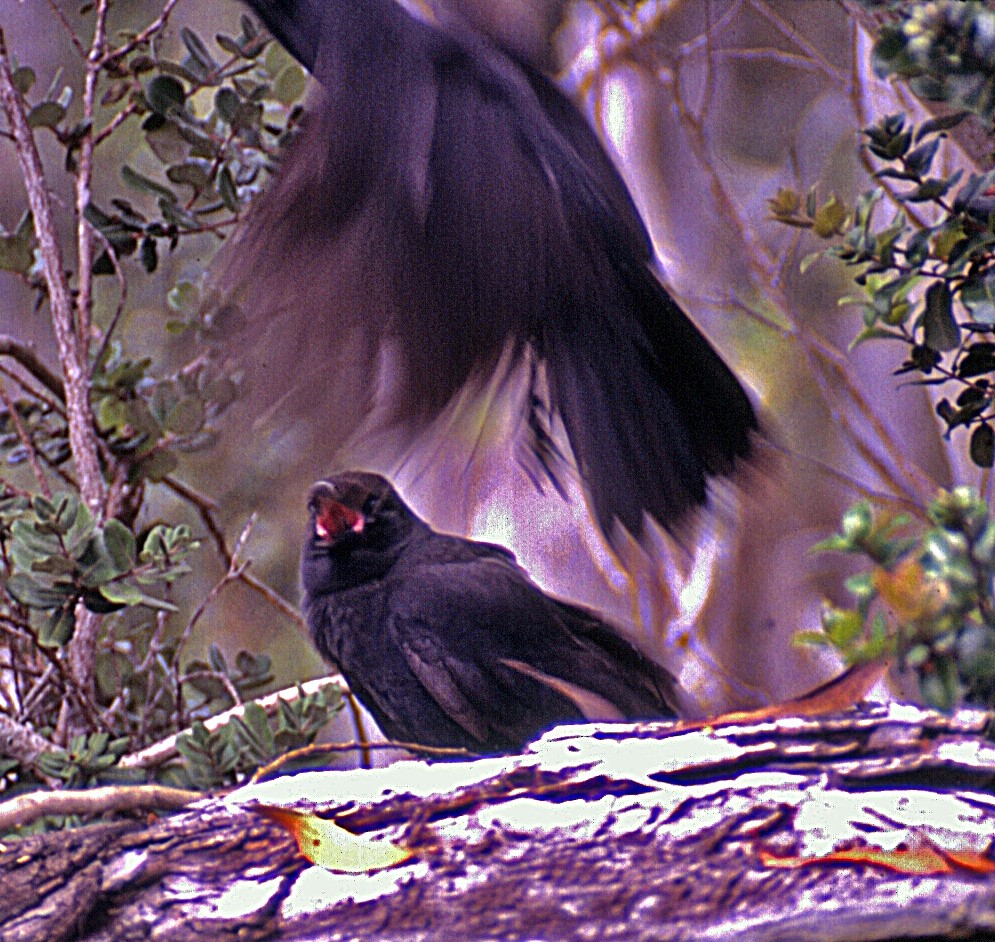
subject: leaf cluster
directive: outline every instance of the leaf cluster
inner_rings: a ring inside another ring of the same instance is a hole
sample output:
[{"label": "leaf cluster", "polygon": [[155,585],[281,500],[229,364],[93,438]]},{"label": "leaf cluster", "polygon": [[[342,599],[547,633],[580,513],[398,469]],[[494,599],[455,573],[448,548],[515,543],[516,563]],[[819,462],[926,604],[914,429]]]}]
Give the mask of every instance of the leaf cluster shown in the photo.
[{"label": "leaf cluster", "polygon": [[342,707],[341,694],[326,687],[314,694],[306,695],[301,691],[297,700],[289,701],[279,698],[277,715],[271,720],[257,703],[247,703],[241,716],[236,716],[223,726],[210,732],[202,722],[195,722],[189,732],[181,734],[177,741],[177,749],[186,761],[172,770],[172,778],[178,784],[204,789],[231,784],[260,767],[291,751],[312,744],[322,728]]},{"label": "leaf cluster", "polygon": [[145,534],[140,551],[133,531],[115,518],[98,525],[75,493],[63,493],[50,500],[38,494],[30,501],[20,496],[0,501],[0,578],[8,595],[21,606],[47,614],[38,632],[38,642],[45,647],[61,647],[69,641],[75,627],[75,609],[79,602],[95,613],[109,613],[130,605],[175,610],[169,602],[149,594],[150,590],[167,586],[189,570],[185,557],[198,546],[185,524],[174,528],[158,524]]},{"label": "leaf cluster", "polygon": [[[130,307],[129,286],[162,271],[159,263],[192,236],[225,237],[261,187],[300,118],[304,71],[248,17],[242,17],[238,35],[218,34],[213,43],[181,26],[182,53],[174,58],[156,30],[119,34],[95,45],[98,108],[79,120],[81,94],[58,73],[46,90],[31,67],[15,64],[12,77],[34,135],[51,136],[62,149],[64,172],[80,181],[89,172],[83,153],[99,164],[108,140],[131,134],[117,191],[94,187],[81,219],[59,220],[95,240],[90,264],[75,272],[67,250],[65,271],[72,287],[107,504],[98,509],[83,502],[70,442],[65,380],[14,338],[4,338],[2,356],[16,361],[0,380],[0,610],[0,713],[50,745],[35,760],[0,759],[0,791],[7,795],[54,779],[72,788],[125,779],[166,779],[209,788],[245,775],[257,764],[310,741],[341,703],[329,693],[282,705],[274,720],[249,703],[243,717],[208,735],[202,726],[183,739],[182,760],[162,769],[122,771],[119,759],[257,695],[274,681],[269,656],[240,651],[230,662],[215,644],[200,658],[187,650],[193,627],[218,591],[244,573],[241,539],[233,551],[212,515],[214,505],[180,481],[188,454],[209,450],[218,439],[218,420],[239,395],[241,379],[213,363],[191,328],[202,329],[200,287],[209,252],[175,266],[185,280],[156,286],[167,305],[166,333],[189,333],[171,352],[193,357],[178,369],[163,369],[161,355],[131,356],[117,335],[119,323],[149,316]],[[191,615],[175,585],[203,562],[201,540],[187,524],[149,518],[146,497],[152,483],[180,500],[163,506],[168,517],[185,501],[204,524],[228,573]],[[31,213],[25,211],[13,231],[0,230],[0,270],[17,275],[33,289],[39,311],[48,300],[48,283]],[[78,680],[72,650],[88,614],[98,618],[89,683]],[[83,291],[91,276],[113,276],[118,286],[119,308],[109,316],[101,304],[112,292]],[[92,9],[80,11],[78,22],[102,28]]]},{"label": "leaf cluster", "polygon": [[995,13],[988,4],[974,0],[942,0],[925,3],[865,0],[865,6],[888,7],[897,14],[898,22],[883,25],[874,48],[874,68],[880,77],[896,75],[906,80],[915,94],[926,100],[944,102],[958,108],[966,108],[990,121],[995,113]]},{"label": "leaf cluster", "polygon": [[930,527],[911,532],[911,519],[874,510],[866,500],[850,508],[843,517],[841,531],[813,548],[817,551],[843,552],[860,556],[871,566],[848,580],[846,586],[855,603],[846,608],[827,604],[822,612],[822,631],[799,633],[797,641],[834,647],[849,664],[889,655],[897,657],[902,668],[916,672],[923,700],[941,709],[949,709],[963,701],[989,709],[995,707],[995,607],[992,600],[995,581],[995,523],[985,502],[969,487],[959,487],[949,492],[942,491],[929,507]]},{"label": "leaf cluster", "polygon": [[910,126],[903,114],[889,115],[864,130],[868,150],[884,164],[875,176],[894,188],[899,211],[883,222],[875,217],[885,193],[881,187],[865,192],[851,209],[832,196],[820,205],[814,190],[804,200],[791,190],[783,190],[769,202],[772,216],[780,222],[807,229],[835,244],[824,253],[813,253],[803,263],[803,270],[824,254],[858,270],[853,279],[862,293],[841,299],[841,304],[857,306],[864,322],[852,345],[883,338],[904,344],[908,352],[895,374],[911,374],[918,384],[935,387],[950,383],[955,392],[937,400],[935,408],[949,435],[960,426],[970,430],[970,456],[976,465],[989,469],[995,462],[995,260],[991,251],[995,245],[995,172],[965,175],[959,170],[947,176],[931,174],[945,132],[965,118],[964,112]]}]

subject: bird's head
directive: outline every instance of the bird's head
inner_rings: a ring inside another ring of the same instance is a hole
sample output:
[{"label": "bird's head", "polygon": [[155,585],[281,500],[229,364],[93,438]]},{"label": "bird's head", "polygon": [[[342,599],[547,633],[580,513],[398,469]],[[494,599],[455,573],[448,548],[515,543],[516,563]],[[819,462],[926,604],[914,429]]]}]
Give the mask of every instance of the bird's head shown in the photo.
[{"label": "bird's head", "polygon": [[382,575],[391,565],[410,534],[419,525],[419,520],[384,477],[374,473],[353,471],[340,474],[313,484],[308,496],[309,529],[302,557],[302,581],[305,592],[311,595],[329,592]]}]

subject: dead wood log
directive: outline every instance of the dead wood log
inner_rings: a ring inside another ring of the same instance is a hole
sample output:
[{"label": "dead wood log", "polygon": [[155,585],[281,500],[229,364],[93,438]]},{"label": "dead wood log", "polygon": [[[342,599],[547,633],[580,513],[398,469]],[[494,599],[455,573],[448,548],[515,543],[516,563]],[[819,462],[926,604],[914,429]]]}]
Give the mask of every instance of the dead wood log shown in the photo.
[{"label": "dead wood log", "polygon": [[[947,716],[898,703],[821,718],[787,718],[687,732],[669,724],[563,727],[547,735],[522,756],[464,762],[406,762],[371,771],[306,773],[244,788],[164,819],[103,824],[12,841],[0,854],[0,936],[4,942],[254,940],[612,939],[832,942],[892,939],[991,939],[995,930],[995,795],[995,748],[984,736],[988,715],[969,711]],[[308,865],[287,833],[252,810],[262,803],[319,812],[350,830],[406,845],[416,853],[410,861],[392,869],[353,876]]]}]

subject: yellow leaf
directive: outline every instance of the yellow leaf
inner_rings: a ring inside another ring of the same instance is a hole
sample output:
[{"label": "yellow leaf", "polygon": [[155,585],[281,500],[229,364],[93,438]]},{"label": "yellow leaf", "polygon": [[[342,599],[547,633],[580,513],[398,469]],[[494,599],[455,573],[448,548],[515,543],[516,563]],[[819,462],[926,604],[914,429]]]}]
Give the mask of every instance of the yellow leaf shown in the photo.
[{"label": "yellow leaf", "polygon": [[871,848],[855,848],[807,858],[797,857],[780,857],[764,850],[759,851],[761,862],[767,867],[783,869],[796,869],[802,867],[831,864],[848,865],[865,864],[900,873],[924,875],[950,874],[953,869],[944,856],[931,846],[916,849],[901,849],[889,851]]},{"label": "yellow leaf", "polygon": [[872,577],[873,584],[883,600],[899,618],[906,622],[910,622],[937,614],[942,610],[944,602],[944,590],[940,583],[927,578],[920,563],[913,557],[899,563],[890,571],[880,568],[875,570]]},{"label": "yellow leaf", "polygon": [[314,814],[307,814],[276,806],[260,805],[252,809],[258,813],[285,828],[296,840],[301,854],[312,863],[333,871],[352,873],[369,873],[395,866],[411,858],[412,852],[386,840],[375,841],[353,834],[329,820]]}]

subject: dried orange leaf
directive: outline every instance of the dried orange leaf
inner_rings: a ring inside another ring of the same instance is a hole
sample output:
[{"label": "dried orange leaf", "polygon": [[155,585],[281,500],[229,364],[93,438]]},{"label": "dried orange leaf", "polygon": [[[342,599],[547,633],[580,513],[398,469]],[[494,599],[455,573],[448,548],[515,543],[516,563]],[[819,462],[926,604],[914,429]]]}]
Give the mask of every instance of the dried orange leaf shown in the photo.
[{"label": "dried orange leaf", "polygon": [[815,857],[780,857],[761,849],[759,853],[762,864],[772,868],[793,869],[808,866],[828,864],[868,864],[901,873],[925,875],[945,874],[953,872],[946,857],[930,845],[915,849],[904,849],[888,851],[869,847],[838,851]]},{"label": "dried orange leaf", "polygon": [[353,834],[329,820],[314,814],[307,814],[276,806],[258,805],[253,810],[285,828],[296,840],[301,854],[312,863],[333,871],[352,873],[369,873],[395,866],[411,858],[412,852],[386,840],[375,841]]},{"label": "dried orange leaf", "polygon": [[752,710],[732,712],[708,719],[681,722],[677,729],[684,731],[759,722],[794,716],[815,717],[848,709],[863,700],[871,689],[883,678],[890,663],[885,659],[856,664],[824,684],[792,700]]},{"label": "dried orange leaf", "polygon": [[954,851],[943,849],[939,850],[945,858],[957,868],[963,869],[982,874],[995,873],[995,861],[986,855],[973,851]]}]

